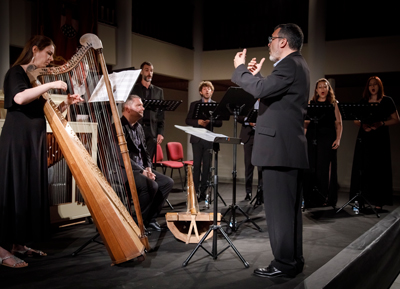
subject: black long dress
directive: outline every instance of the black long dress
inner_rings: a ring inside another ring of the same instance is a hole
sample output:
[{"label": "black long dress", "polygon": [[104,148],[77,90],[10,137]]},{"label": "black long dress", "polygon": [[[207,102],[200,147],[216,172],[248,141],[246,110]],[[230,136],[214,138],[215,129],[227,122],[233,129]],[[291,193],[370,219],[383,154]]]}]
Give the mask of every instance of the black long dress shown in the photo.
[{"label": "black long dress", "polygon": [[14,102],[14,95],[31,87],[28,77],[23,68],[18,65],[13,67],[7,72],[4,83],[4,107],[8,110],[0,138],[0,168],[2,172],[0,176],[0,246],[7,246],[14,244],[24,245],[48,237],[49,227],[48,185],[46,147],[46,124],[43,111],[44,102],[43,97],[25,105],[20,105]]},{"label": "black long dress", "polygon": [[[337,201],[337,150],[332,149],[332,145],[336,139],[336,130],[335,123],[336,119],[335,112],[335,106],[319,110],[315,110],[315,116],[319,121],[311,120],[306,134],[308,145],[308,153],[310,169],[306,171],[304,185],[304,197],[305,207],[312,207],[325,205],[335,206]],[[318,104],[329,105],[329,102],[311,101],[310,104]]]},{"label": "black long dress", "polygon": [[[389,130],[387,126],[382,126],[375,130],[366,133],[361,127],[359,130],[356,143],[353,161],[350,192],[350,199],[359,192],[373,205],[382,207],[384,205],[393,205],[392,197],[393,193],[391,157]],[[377,112],[371,122],[386,121],[390,115],[396,111],[396,107],[391,97],[384,96],[377,108]],[[357,198],[362,204],[364,198]],[[365,103],[368,101],[362,101]]]}]

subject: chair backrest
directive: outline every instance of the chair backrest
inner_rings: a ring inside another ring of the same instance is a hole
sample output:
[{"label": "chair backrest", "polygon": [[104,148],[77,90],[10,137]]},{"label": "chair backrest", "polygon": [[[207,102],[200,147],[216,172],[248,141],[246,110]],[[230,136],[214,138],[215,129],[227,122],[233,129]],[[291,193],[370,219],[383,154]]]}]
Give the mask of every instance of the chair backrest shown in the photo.
[{"label": "chair backrest", "polygon": [[[155,163],[163,161],[163,153],[162,148],[160,144],[157,144],[157,149],[156,153],[153,157],[153,163]],[[157,157],[157,159],[155,162],[155,158]]]},{"label": "chair backrest", "polygon": [[173,161],[182,161],[183,159],[183,148],[181,143],[179,142],[168,142],[166,145],[167,156],[168,160]]}]

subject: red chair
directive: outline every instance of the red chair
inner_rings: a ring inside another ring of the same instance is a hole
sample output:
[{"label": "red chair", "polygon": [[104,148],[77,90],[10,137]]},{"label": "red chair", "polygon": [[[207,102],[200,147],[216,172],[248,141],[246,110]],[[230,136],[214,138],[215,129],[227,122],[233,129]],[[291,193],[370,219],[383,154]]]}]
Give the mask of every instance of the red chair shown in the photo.
[{"label": "red chair", "polygon": [[[171,168],[171,178],[172,176],[172,171],[174,168],[178,168],[183,167],[183,164],[178,162],[168,161],[163,161],[163,153],[162,148],[160,144],[157,144],[157,151],[153,158],[153,166],[154,168],[161,167],[163,173],[165,176],[166,170],[167,168]],[[169,206],[173,211],[174,209],[173,207],[167,198],[166,201]],[[157,160],[154,159],[157,158]]]},{"label": "red chair", "polygon": [[[185,167],[185,181],[187,178],[187,172],[186,168],[188,164],[189,165],[193,166],[193,160],[184,160],[184,156],[182,144],[179,142],[168,142],[166,145],[167,157],[169,161],[177,161],[182,163]],[[182,185],[184,189],[184,186],[186,182],[186,180]]]},{"label": "red chair", "polygon": [[185,165],[192,165],[193,167],[193,160],[184,160],[184,154],[182,144],[179,142],[168,142],[166,146],[168,160],[175,161],[179,161],[183,163]]},{"label": "red chair", "polygon": [[157,144],[157,152],[156,154],[157,160],[155,163],[153,157],[153,163],[154,163],[156,167],[161,167],[163,171],[163,174],[166,174],[167,167],[171,169],[171,173],[170,177],[172,178],[173,172],[174,169],[178,169],[183,190],[184,190],[184,185],[180,169],[184,167],[184,164],[180,161],[176,161],[170,160],[164,161],[163,158],[163,154],[162,149],[160,144]]},{"label": "red chair", "polygon": [[[163,174],[165,174],[166,168],[163,164],[163,154],[162,149],[160,145],[161,144],[157,144],[157,150],[154,156],[153,157],[153,166],[154,168],[161,167]],[[156,159],[157,157],[157,161]]]}]

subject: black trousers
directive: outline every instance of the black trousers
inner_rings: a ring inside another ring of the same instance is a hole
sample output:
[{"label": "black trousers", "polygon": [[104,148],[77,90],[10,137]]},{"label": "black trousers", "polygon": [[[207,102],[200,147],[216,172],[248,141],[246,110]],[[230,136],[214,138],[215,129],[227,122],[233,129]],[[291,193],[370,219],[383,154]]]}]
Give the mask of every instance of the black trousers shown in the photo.
[{"label": "black trousers", "polygon": [[[138,172],[134,172],[134,177],[139,199],[140,206],[144,223],[146,225],[157,217],[161,211],[164,204],[174,184],[174,182],[171,178],[153,170],[153,172],[156,176],[155,182],[142,174]],[[135,222],[137,221],[135,217],[137,217],[134,215]]]},{"label": "black trousers", "polygon": [[199,188],[201,193],[205,192],[207,186],[207,182],[209,177],[212,155],[213,143],[200,139],[200,141],[196,143],[192,143],[193,157],[193,180],[196,192],[199,192]]},{"label": "black trousers", "polygon": [[304,261],[302,247],[302,214],[301,210],[303,181],[303,170],[289,168],[263,167],[262,170],[264,201],[265,212],[271,247],[275,259],[270,264],[288,275],[294,276],[303,271]]},{"label": "black trousers", "polygon": [[[254,173],[254,165],[252,165],[251,160],[253,148],[253,143],[254,145],[253,138],[246,143],[244,145],[244,154],[245,174],[245,185],[246,193],[248,194],[252,194],[253,177]],[[261,167],[257,167],[258,175],[258,186],[262,186],[262,169]]]}]

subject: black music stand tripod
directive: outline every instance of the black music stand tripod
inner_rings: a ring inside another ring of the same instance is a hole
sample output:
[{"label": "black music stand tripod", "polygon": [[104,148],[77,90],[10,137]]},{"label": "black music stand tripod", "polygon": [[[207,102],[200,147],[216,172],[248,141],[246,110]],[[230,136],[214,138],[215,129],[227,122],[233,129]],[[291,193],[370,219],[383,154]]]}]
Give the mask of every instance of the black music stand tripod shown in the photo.
[{"label": "black music stand tripod", "polygon": [[[213,215],[213,223],[209,229],[199,242],[195,248],[190,254],[187,259],[183,262],[182,266],[186,267],[190,260],[194,255],[200,247],[212,257],[215,261],[218,256],[230,247],[231,247],[240,259],[246,268],[249,268],[249,263],[243,258],[226,233],[220,225],[218,225],[217,217],[218,211],[218,201],[217,194],[214,194]],[[219,143],[227,143],[236,144],[240,143],[240,139],[236,138],[214,138],[214,161],[215,169],[214,180],[213,184],[215,193],[218,191],[218,157]],[[221,233],[229,245],[225,248],[218,253],[217,246],[217,234],[218,230]],[[212,249],[211,252],[204,247],[203,248],[203,243],[207,237],[212,231],[213,233]]]},{"label": "black music stand tripod", "polygon": [[[240,115],[248,115],[249,110],[253,109],[256,99],[251,95],[239,87],[230,87],[225,94],[214,114],[220,116],[224,119],[229,119],[230,114],[234,116],[234,137],[237,138],[237,117]],[[227,232],[237,231],[242,224],[246,222],[251,222],[261,233],[261,228],[245,213],[241,207],[236,204],[236,185],[237,173],[236,169],[237,155],[237,144],[233,144],[233,169],[232,173],[233,177],[232,202],[227,211],[223,215],[223,219],[231,211],[230,219],[229,217]],[[245,218],[242,222],[237,222],[236,217],[236,212],[238,209]]]},{"label": "black music stand tripod", "polygon": [[[96,230],[97,233],[91,238],[76,250],[70,255],[74,257],[91,243],[94,242],[101,245],[104,245],[104,243],[100,241],[97,240],[98,237],[100,237],[100,235],[97,230],[97,227]],[[87,219],[89,223],[93,223],[93,222],[90,217]]]},{"label": "black music stand tripod", "polygon": [[[204,102],[196,104],[192,118],[195,119],[210,119],[210,131],[213,131],[213,127],[215,120],[214,112],[218,106],[218,102]],[[205,203],[208,210],[210,204],[212,203],[211,198],[211,191],[213,188],[213,171],[215,168],[210,165],[210,167],[207,181],[206,198]],[[209,156],[210,160],[210,164],[212,164],[213,151],[219,150],[219,145],[218,143],[210,150],[210,154]],[[213,192],[218,196],[225,206],[227,205],[226,203],[218,191]]]},{"label": "black music stand tripod", "polygon": [[[324,201],[326,204],[328,200],[328,195],[324,195],[320,190],[317,185],[317,175],[318,153],[318,139],[317,137],[319,121],[326,116],[330,109],[334,109],[333,105],[324,103],[320,104],[315,104],[311,103],[313,104],[308,104],[306,119],[310,119],[310,123],[313,122],[314,126],[313,133],[312,144],[314,148],[314,167],[310,169],[312,169],[312,189],[313,195],[319,195]],[[307,208],[307,201],[306,199],[304,204],[303,211]],[[332,204],[333,209],[337,208]]]},{"label": "black music stand tripod", "polygon": [[[373,119],[374,111],[378,105],[378,103],[355,104],[351,104],[339,103],[339,107],[343,120],[360,120],[362,126],[363,123],[372,123],[371,119]],[[348,205],[352,202],[356,200],[361,198],[364,202],[368,204],[377,217],[380,218],[380,216],[376,210],[369,201],[362,193],[363,164],[361,164],[359,172],[359,191],[346,203],[340,208],[335,212],[337,213],[339,212]],[[358,137],[357,140],[359,143],[362,151],[362,141],[361,137]],[[361,155],[361,162],[365,161]]]}]

